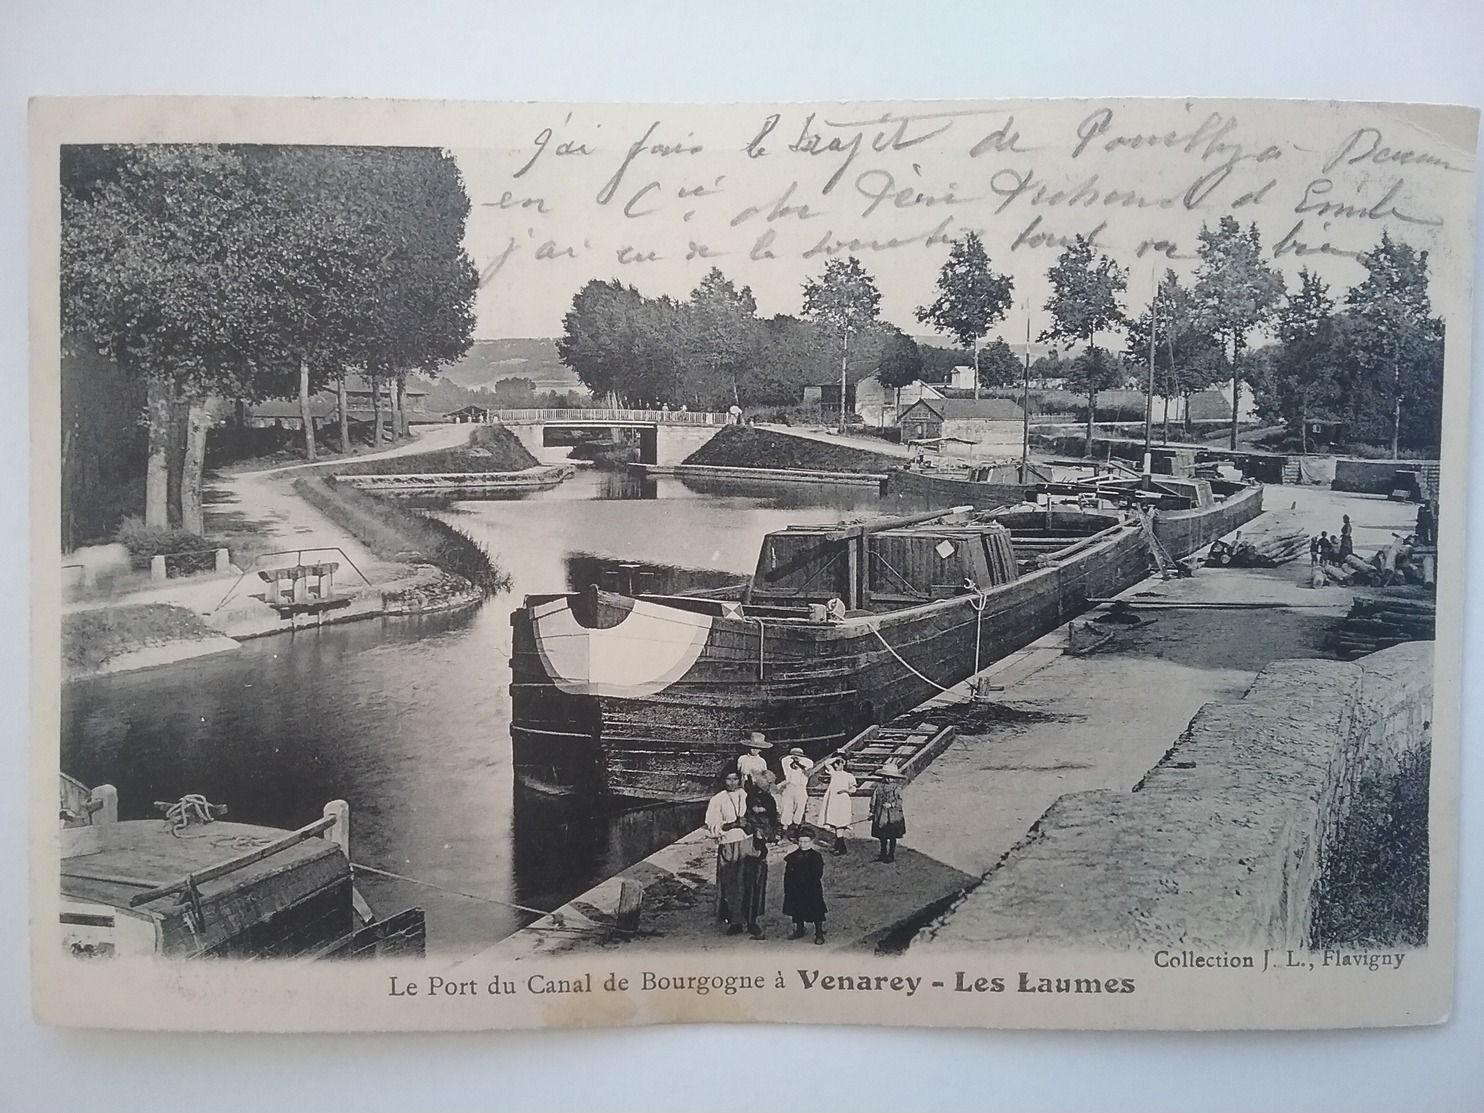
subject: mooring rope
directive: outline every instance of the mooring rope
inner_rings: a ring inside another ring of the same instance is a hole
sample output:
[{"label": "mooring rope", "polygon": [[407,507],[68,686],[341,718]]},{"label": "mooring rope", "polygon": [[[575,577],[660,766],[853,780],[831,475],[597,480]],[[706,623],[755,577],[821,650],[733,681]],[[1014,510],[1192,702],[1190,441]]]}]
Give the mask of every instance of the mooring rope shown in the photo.
[{"label": "mooring rope", "polygon": [[192,835],[181,834],[193,823],[204,825],[212,823],[211,805],[203,794],[187,794],[167,809],[164,818],[173,836],[180,838],[200,838],[205,836],[205,832]]},{"label": "mooring rope", "polygon": [[[950,687],[945,687],[919,671],[908,662],[889,644],[881,633],[878,626],[871,631],[893,657],[910,672],[942,693],[949,693],[954,690]],[[976,613],[976,648],[975,675],[979,671],[978,648],[979,627],[982,623],[983,614],[987,606],[987,593],[977,592],[973,607]]]},{"label": "mooring rope", "polygon": [[357,863],[352,863],[353,870],[374,874],[382,877],[425,887],[450,894],[532,914],[540,918],[550,917],[553,921],[552,927],[539,929],[608,934],[619,929],[596,924],[590,927],[582,925],[568,925],[560,911],[549,911],[464,891]]}]

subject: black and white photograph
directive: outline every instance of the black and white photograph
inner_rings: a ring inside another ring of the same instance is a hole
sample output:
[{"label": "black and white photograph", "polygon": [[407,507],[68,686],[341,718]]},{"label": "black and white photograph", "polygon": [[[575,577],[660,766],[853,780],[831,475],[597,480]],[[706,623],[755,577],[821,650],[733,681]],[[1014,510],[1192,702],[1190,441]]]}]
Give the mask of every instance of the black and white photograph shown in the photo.
[{"label": "black and white photograph", "polygon": [[749,1020],[978,1027],[1254,1028],[1438,1023],[1450,1010],[1455,932],[1464,468],[1477,111],[1443,106],[1305,101],[1137,99],[680,105],[141,99],[34,101],[31,115],[34,686],[33,801],[33,1006],[49,1024],[349,1029],[532,1027]]}]

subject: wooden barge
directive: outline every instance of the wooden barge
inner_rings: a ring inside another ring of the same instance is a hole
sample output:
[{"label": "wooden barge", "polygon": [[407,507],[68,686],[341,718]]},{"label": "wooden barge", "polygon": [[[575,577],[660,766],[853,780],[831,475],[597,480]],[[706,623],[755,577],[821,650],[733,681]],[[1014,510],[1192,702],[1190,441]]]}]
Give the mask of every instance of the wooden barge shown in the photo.
[{"label": "wooden barge", "polygon": [[61,944],[74,957],[152,956],[174,958],[310,958],[375,956],[422,957],[426,943],[423,909],[410,908],[384,919],[376,917],[355,887],[348,851],[349,807],[342,801],[330,802],[321,818],[294,831],[220,820],[226,809],[192,796],[162,809],[165,819],[118,821],[116,792],[109,785],[90,790],[64,775],[61,786]]},{"label": "wooden barge", "polygon": [[633,596],[592,588],[576,594],[530,595],[512,615],[512,737],[517,777],[543,792],[603,793],[651,799],[694,799],[712,794],[740,736],[761,729],[775,745],[800,747],[817,757],[974,674],[1089,608],[1090,600],[1116,595],[1150,574],[1154,537],[1174,560],[1187,556],[1261,513],[1262,488],[1250,487],[1219,501],[1204,481],[1176,480],[1141,492],[1161,507],[1129,510],[1025,505],[978,513],[970,508],[835,527],[790,528],[767,535],[755,573],[739,600],[686,596]]}]

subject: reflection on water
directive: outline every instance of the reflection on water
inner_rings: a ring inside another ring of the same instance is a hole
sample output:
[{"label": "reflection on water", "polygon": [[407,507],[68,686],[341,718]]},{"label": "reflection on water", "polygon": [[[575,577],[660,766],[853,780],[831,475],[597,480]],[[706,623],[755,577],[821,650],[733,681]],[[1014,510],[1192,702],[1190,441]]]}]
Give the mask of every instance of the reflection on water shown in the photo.
[{"label": "reflection on water", "polygon": [[197,791],[228,807],[234,820],[290,828],[313,821],[331,798],[351,804],[353,859],[362,864],[438,885],[438,889],[362,875],[366,895],[380,911],[416,905],[426,908],[431,951],[467,953],[499,939],[531,918],[509,906],[555,907],[697,825],[694,805],[605,812],[591,802],[515,799],[510,757],[508,674],[509,612],[524,594],[567,591],[626,566],[649,572],[663,591],[715,586],[751,574],[763,534],[792,523],[819,524],[857,513],[899,512],[866,488],[766,488],[766,492],[701,491],[674,480],[584,469],[562,486],[510,500],[463,501],[438,514],[485,545],[514,581],[513,593],[496,597],[472,614],[372,620],[245,642],[240,650],[178,665],[69,685],[62,698],[62,769],[87,784],[116,784],[123,818],[150,818],[154,804]]}]

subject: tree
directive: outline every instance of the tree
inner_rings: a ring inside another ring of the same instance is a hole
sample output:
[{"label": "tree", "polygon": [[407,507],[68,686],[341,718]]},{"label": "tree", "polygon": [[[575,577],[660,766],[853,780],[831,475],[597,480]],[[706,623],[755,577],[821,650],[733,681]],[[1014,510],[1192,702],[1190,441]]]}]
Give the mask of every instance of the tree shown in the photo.
[{"label": "tree", "polygon": [[1267,322],[1284,290],[1282,275],[1263,262],[1259,233],[1255,222],[1245,232],[1231,216],[1223,216],[1215,230],[1203,226],[1198,238],[1200,263],[1194,293],[1204,328],[1230,350],[1232,391],[1232,420],[1229,447],[1236,449],[1240,409],[1241,368],[1240,359],[1250,332]]},{"label": "tree", "polygon": [[915,341],[898,329],[888,326],[882,346],[876,377],[884,386],[894,389],[896,393],[896,410],[900,415],[900,388],[917,381],[921,376],[923,368],[922,355]]},{"label": "tree", "polygon": [[1126,273],[1104,254],[1094,258],[1092,245],[1079,234],[1064,250],[1048,273],[1053,292],[1043,307],[1052,315],[1052,323],[1038,338],[1043,341],[1058,341],[1070,346],[1077,342],[1086,343],[1089,359],[1082,372],[1072,375],[1078,388],[1090,393],[1086,435],[1086,454],[1091,455],[1096,394],[1107,387],[1098,385],[1110,376],[1101,357],[1092,356],[1097,332],[1110,330],[1123,321],[1124,315],[1116,297],[1126,288]]},{"label": "tree", "polygon": [[1092,432],[1097,396],[1100,392],[1119,387],[1126,381],[1126,372],[1120,361],[1107,350],[1094,345],[1083,350],[1071,362],[1066,378],[1067,388],[1086,395],[1088,403],[1086,454],[1091,455]]},{"label": "tree", "polygon": [[915,310],[918,320],[954,337],[962,348],[973,353],[977,396],[980,377],[979,345],[994,324],[1004,319],[1012,303],[1013,278],[993,272],[989,258],[978,235],[971,232],[951,242],[950,253],[937,278],[938,297],[933,303]]},{"label": "tree", "polygon": [[841,379],[839,431],[844,433],[846,414],[846,392],[850,334],[863,332],[876,321],[881,296],[873,280],[858,259],[852,255],[843,262],[837,258],[828,261],[820,278],[808,280],[804,286],[803,313],[805,318],[837,332],[841,338]]},{"label": "tree", "polygon": [[978,379],[979,384],[985,386],[1001,386],[1017,381],[1023,376],[1023,363],[1010,346],[1002,337],[998,337],[982,349],[979,360]]},{"label": "tree", "polygon": [[170,435],[175,404],[185,399],[189,409],[185,472],[196,470],[178,485],[183,495],[182,524],[195,532],[201,532],[199,462],[204,458],[205,394],[234,381],[245,385],[252,377],[242,334],[257,305],[243,270],[252,199],[244,184],[242,162],[233,152],[210,146],[149,145],[133,147],[64,149],[62,163],[61,301],[64,327],[112,359],[129,376],[146,382],[149,444],[146,472],[145,523],[156,528],[170,524]]},{"label": "tree", "polygon": [[739,377],[756,351],[756,302],[749,287],[739,289],[714,266],[691,293],[688,305],[691,343],[698,363],[707,368],[713,381],[703,393],[707,401],[716,404],[724,388],[729,385],[729,404],[741,405]]},{"label": "tree", "polygon": [[1333,300],[1329,297],[1327,285],[1305,267],[1299,273],[1299,291],[1289,293],[1275,315],[1275,333],[1281,345],[1272,362],[1274,404],[1289,428],[1299,427],[1301,452],[1307,453],[1307,428],[1313,406],[1328,407],[1338,400],[1336,332]]},{"label": "tree", "polygon": [[1404,402],[1422,406],[1414,425],[1420,430],[1417,443],[1430,446],[1440,443],[1442,322],[1432,317],[1428,292],[1427,253],[1395,241],[1384,231],[1379,245],[1359,258],[1368,276],[1346,294],[1345,302],[1352,320],[1349,332],[1351,356],[1371,391],[1389,397],[1391,450],[1394,458],[1400,449]]},{"label": "tree", "polygon": [[1127,361],[1141,369],[1140,380],[1147,374],[1151,319],[1155,329],[1154,362],[1157,382],[1164,398],[1163,441],[1169,443],[1170,400],[1178,396],[1183,399],[1184,426],[1187,440],[1191,432],[1189,421],[1191,395],[1226,378],[1228,365],[1216,341],[1200,327],[1200,315],[1193,294],[1183,287],[1174,270],[1167,270],[1159,286],[1152,310],[1126,322]]}]

